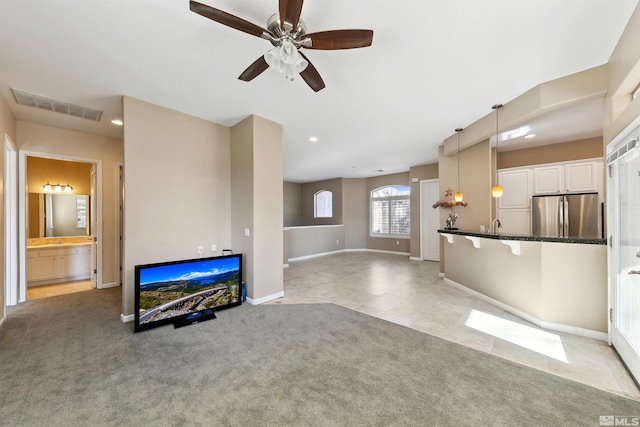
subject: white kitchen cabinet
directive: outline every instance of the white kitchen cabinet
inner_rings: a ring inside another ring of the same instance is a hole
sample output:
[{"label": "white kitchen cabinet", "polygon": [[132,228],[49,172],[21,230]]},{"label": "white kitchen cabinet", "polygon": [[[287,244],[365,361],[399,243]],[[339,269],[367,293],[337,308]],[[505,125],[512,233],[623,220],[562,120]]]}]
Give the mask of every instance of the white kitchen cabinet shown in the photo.
[{"label": "white kitchen cabinet", "polygon": [[35,246],[27,249],[26,277],[29,286],[56,283],[66,281],[87,279],[91,277],[91,244],[83,245],[42,247]]},{"label": "white kitchen cabinet", "polygon": [[531,235],[531,213],[530,209],[501,209],[499,212],[498,217],[502,225],[500,232],[506,235]]},{"label": "white kitchen cabinet", "polygon": [[603,173],[603,162],[600,158],[576,161],[562,162],[504,169],[498,171],[498,180],[503,189],[503,195],[498,202],[498,211],[497,215],[503,226],[501,231],[505,234],[530,234],[531,212],[531,199],[533,195],[572,192],[584,192],[597,191],[602,199],[604,182]]},{"label": "white kitchen cabinet", "polygon": [[565,187],[567,192],[597,191],[597,171],[596,173],[597,164],[594,160],[590,162],[576,163],[569,163],[565,165],[565,180],[566,184]]},{"label": "white kitchen cabinet", "polygon": [[511,170],[502,170],[498,172],[498,179],[500,184],[503,188],[503,194],[499,201],[499,209],[510,209],[514,208],[521,209],[526,209],[530,207],[531,193],[530,189],[531,181],[531,173],[530,169],[515,169]]},{"label": "white kitchen cabinet", "polygon": [[554,166],[533,167],[534,179],[534,194],[544,194],[559,193],[563,191],[564,183],[564,165],[552,165]]}]

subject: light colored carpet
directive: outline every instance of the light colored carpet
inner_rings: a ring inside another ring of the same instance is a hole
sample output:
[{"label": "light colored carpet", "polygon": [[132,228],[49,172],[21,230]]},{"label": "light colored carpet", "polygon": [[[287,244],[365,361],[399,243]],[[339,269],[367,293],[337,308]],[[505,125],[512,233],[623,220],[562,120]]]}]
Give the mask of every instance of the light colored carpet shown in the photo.
[{"label": "light colored carpet", "polygon": [[14,426],[272,426],[297,425],[320,426],[354,425],[443,426],[597,426],[601,415],[640,415],[640,403],[511,362],[395,324],[331,304],[242,306],[218,312],[218,319],[178,329],[167,326],[135,334],[132,325],[119,322],[120,288],[111,288],[31,301],[12,309],[0,333],[0,424]]}]

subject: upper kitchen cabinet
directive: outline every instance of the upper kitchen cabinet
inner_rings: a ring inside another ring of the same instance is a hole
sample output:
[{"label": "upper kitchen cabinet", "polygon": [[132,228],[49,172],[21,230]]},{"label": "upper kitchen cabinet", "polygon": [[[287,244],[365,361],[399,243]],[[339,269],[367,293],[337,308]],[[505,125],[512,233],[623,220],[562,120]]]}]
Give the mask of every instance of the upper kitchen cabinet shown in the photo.
[{"label": "upper kitchen cabinet", "polygon": [[531,197],[531,178],[532,174],[530,169],[526,168],[521,169],[507,170],[502,170],[498,172],[498,179],[500,184],[503,188],[503,195],[499,200],[499,209],[525,209],[529,208]]},{"label": "upper kitchen cabinet", "polygon": [[562,165],[553,165],[549,166],[536,167],[533,169],[534,179],[534,194],[539,194],[558,193],[562,191],[564,178],[564,170]]},{"label": "upper kitchen cabinet", "polygon": [[533,168],[534,176],[534,194],[549,194],[554,193],[577,192],[599,191],[598,180],[598,167],[602,167],[602,162],[595,160],[583,162],[568,162],[564,164],[558,164],[541,166]]},{"label": "upper kitchen cabinet", "polygon": [[570,163],[565,166],[565,186],[567,192],[575,192],[598,191],[598,168],[598,162],[601,169],[603,162],[591,161],[590,162]]}]

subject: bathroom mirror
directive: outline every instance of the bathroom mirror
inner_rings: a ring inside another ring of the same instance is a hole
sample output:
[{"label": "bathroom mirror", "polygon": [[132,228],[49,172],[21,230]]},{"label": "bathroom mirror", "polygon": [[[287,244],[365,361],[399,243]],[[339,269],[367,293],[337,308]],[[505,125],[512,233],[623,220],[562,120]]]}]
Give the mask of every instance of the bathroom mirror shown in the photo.
[{"label": "bathroom mirror", "polygon": [[29,228],[28,232],[29,238],[48,237],[62,237],[85,236],[90,235],[90,228],[89,195],[37,193],[29,193]]}]

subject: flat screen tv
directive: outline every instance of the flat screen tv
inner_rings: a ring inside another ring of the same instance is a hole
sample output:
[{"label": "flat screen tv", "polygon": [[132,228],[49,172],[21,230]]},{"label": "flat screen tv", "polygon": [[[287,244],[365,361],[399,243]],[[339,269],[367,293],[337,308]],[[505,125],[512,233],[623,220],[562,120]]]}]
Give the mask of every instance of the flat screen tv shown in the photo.
[{"label": "flat screen tv", "polygon": [[234,254],[215,257],[140,265],[135,266],[135,297],[134,330],[137,332],[163,325],[172,324],[177,327],[215,318],[214,312],[241,304],[242,262],[242,254]]}]

